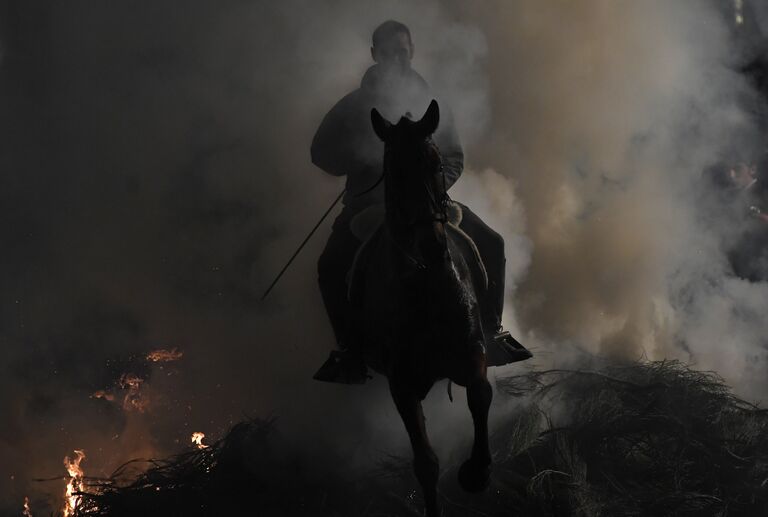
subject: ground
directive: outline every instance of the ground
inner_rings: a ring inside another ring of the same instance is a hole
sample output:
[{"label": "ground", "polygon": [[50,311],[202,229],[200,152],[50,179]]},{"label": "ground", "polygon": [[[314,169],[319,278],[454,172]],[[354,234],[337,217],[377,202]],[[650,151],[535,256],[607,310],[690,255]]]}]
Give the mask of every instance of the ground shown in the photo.
[{"label": "ground", "polygon": [[[760,516],[768,502],[768,412],[736,398],[715,373],[696,371],[674,360],[605,366],[590,370],[552,370],[498,379],[498,396],[519,399],[498,422],[492,436],[494,468],[490,490],[479,496],[462,493],[455,478],[461,458],[443,465],[439,487],[445,516],[580,516]],[[227,436],[209,448],[190,451],[157,463],[137,478],[126,481],[118,472],[113,480],[90,480],[77,516],[234,515],[358,517],[421,515],[421,498],[408,458],[384,457],[376,467],[365,471],[334,471],[332,466],[317,467],[299,454],[279,450],[279,427],[275,421],[253,420],[236,425]]]}]

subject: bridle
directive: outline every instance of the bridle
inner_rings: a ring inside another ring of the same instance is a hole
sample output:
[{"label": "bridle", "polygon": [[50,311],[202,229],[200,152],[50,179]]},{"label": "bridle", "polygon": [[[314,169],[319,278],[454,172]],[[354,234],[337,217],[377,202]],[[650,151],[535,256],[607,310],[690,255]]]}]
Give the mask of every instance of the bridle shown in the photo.
[{"label": "bridle", "polygon": [[[434,182],[430,181],[430,176],[423,176],[418,183],[426,192],[431,215],[427,218],[416,218],[408,220],[399,219],[398,224],[407,227],[413,227],[425,224],[431,224],[435,222],[446,224],[448,221],[448,206],[449,198],[447,192],[447,184],[444,167],[441,159],[439,167],[439,173],[441,177],[443,187],[442,192],[435,192]],[[428,268],[428,264],[414,257],[409,251],[405,249],[394,239],[392,239],[394,246],[415,269],[422,271]],[[364,191],[355,195],[360,196],[368,193],[378,187],[390,172],[388,165],[389,160],[385,159],[380,177],[373,185]],[[435,149],[439,160],[440,158],[439,152]],[[445,251],[447,254],[447,241]]]},{"label": "bridle", "polygon": [[[445,174],[444,166],[438,151],[434,148],[434,144],[430,144],[440,162],[439,167],[439,171],[442,181],[442,192],[435,192],[434,184],[431,180],[431,176],[421,176],[418,186],[424,189],[429,206],[431,215],[426,218],[416,218],[408,220],[402,220],[398,221],[401,225],[409,227],[436,222],[445,224],[448,220],[447,215],[447,210],[449,198],[447,194],[447,184]],[[385,178],[388,173],[388,160],[384,160],[382,177],[377,181],[377,185]]]}]

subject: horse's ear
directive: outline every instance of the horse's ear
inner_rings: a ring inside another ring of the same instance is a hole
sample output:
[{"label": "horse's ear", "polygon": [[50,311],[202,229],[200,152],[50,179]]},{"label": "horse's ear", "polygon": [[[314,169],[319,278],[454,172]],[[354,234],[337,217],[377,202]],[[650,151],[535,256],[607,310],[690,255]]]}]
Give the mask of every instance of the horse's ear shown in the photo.
[{"label": "horse's ear", "polygon": [[426,136],[432,135],[436,130],[438,126],[440,117],[438,103],[433,98],[426,112],[422,118],[418,123],[420,132]]},{"label": "horse's ear", "polygon": [[371,111],[371,120],[373,128],[376,134],[381,140],[386,142],[387,138],[391,125],[391,123],[384,119],[378,111],[374,107]]}]

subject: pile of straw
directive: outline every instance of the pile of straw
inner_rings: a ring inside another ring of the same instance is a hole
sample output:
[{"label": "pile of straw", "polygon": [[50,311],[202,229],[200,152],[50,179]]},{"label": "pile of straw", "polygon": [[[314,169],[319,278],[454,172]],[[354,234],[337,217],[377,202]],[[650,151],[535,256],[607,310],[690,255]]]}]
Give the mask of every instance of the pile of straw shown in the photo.
[{"label": "pile of straw", "polygon": [[[548,370],[498,380],[498,399],[517,398],[518,404],[501,404],[513,408],[496,421],[491,439],[495,465],[490,489],[481,496],[464,494],[455,480],[460,458],[443,463],[439,489],[446,516],[727,516],[761,516],[768,507],[768,412],[735,397],[720,377],[711,372],[696,371],[674,360],[607,366],[592,370]],[[76,515],[81,517],[112,516],[234,515],[343,517],[421,515],[420,492],[407,458],[387,457],[372,471],[360,472],[314,464],[309,460],[274,448],[275,422],[255,420],[237,424],[225,438],[205,449],[193,449],[163,461],[154,461],[142,475],[127,483],[120,483],[124,468],[108,479],[89,479]]]}]

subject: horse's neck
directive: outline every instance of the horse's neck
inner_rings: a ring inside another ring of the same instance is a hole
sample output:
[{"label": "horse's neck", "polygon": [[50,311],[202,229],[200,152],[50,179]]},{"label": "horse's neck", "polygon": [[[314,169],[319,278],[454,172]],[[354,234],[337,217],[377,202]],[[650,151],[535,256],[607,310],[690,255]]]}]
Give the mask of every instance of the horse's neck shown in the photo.
[{"label": "horse's neck", "polygon": [[385,177],[385,222],[390,236],[395,246],[399,251],[424,264],[435,264],[446,261],[447,255],[447,235],[442,223],[436,221],[436,214],[432,214],[432,206],[427,196],[422,199],[417,195],[422,189],[413,190],[413,186],[394,184],[392,179]]},{"label": "horse's neck", "polygon": [[433,268],[440,266],[450,267],[451,258],[448,251],[446,230],[442,227],[438,229],[439,223],[426,223],[415,225],[403,224],[393,217],[386,217],[385,224],[395,255],[403,256],[407,262],[412,262]]}]

